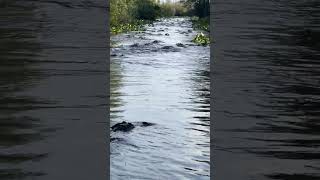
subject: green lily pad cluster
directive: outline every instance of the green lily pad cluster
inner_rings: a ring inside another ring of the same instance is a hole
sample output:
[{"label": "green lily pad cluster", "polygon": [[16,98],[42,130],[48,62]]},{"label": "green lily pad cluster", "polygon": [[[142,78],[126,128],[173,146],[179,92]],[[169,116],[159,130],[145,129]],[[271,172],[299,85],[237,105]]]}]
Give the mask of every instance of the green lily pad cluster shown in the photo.
[{"label": "green lily pad cluster", "polygon": [[144,25],[148,23],[148,21],[140,20],[138,20],[133,23],[117,24],[119,25],[113,26],[111,28],[111,33],[114,35],[121,33],[123,33],[133,31],[143,31],[145,30]]},{"label": "green lily pad cluster", "polygon": [[210,44],[210,38],[206,35],[201,32],[202,33],[197,34],[193,40],[191,41],[199,45],[201,45],[205,46],[209,44]]}]

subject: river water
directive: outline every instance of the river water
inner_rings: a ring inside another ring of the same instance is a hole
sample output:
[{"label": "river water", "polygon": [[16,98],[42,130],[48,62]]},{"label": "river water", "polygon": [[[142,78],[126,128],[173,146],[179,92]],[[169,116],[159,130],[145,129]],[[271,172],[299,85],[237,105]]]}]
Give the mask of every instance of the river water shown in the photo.
[{"label": "river water", "polygon": [[320,2],[311,0],[307,1],[273,0],[268,1],[260,0],[225,0],[223,1],[214,1],[211,20],[215,27],[213,31],[215,40],[214,49],[213,77],[214,91],[212,115],[214,126],[213,157],[215,166],[213,179],[222,179],[261,180],[265,179],[296,180],[309,180],[320,179],[320,108],[320,43]]},{"label": "river water", "polygon": [[105,1],[52,0],[41,0],[37,1],[29,0],[1,0],[0,5],[0,180],[13,179],[73,179],[82,180],[107,178],[106,158],[100,157],[107,157],[106,142],[107,90],[107,64],[106,21],[107,7]]},{"label": "river water", "polygon": [[[192,25],[188,18],[171,18],[167,19],[161,19],[152,25],[146,26],[146,32],[133,32],[114,36],[110,39],[118,45],[111,49],[111,125],[124,121],[136,123],[145,121],[156,124],[154,126],[144,127],[137,127],[130,132],[112,132],[110,137],[114,140],[110,144],[111,152],[111,179],[173,179],[209,179],[210,169],[209,161],[210,157],[210,122],[209,118],[210,104],[210,88],[209,67],[210,48],[193,44],[191,41],[197,32],[192,30]],[[186,47],[178,47],[176,43],[182,43]]]}]

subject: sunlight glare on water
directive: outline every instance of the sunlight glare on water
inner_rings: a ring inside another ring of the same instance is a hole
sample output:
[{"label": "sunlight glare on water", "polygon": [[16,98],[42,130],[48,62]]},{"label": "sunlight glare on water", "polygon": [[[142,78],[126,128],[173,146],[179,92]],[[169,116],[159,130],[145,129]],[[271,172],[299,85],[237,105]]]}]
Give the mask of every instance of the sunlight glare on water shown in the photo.
[{"label": "sunlight glare on water", "polygon": [[[153,26],[148,26],[146,32],[134,32],[113,36],[111,40],[117,42],[118,46],[111,50],[111,125],[124,121],[135,123],[144,121],[154,123],[154,126],[144,127],[138,126],[129,132],[112,132],[110,137],[116,139],[111,144],[111,179],[209,179],[210,140],[209,135],[210,124],[209,117],[210,104],[209,99],[210,94],[209,85],[209,47],[197,46],[190,41],[197,32],[193,30],[191,22],[186,18],[172,18],[168,19],[161,19],[153,24]],[[182,43],[186,47],[178,47],[176,43]]]}]

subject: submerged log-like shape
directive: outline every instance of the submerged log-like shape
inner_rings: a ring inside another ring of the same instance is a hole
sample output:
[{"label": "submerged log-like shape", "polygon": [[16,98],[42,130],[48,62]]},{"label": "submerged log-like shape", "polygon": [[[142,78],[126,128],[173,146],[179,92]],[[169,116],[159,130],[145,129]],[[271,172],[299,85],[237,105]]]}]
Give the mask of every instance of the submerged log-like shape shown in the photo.
[{"label": "submerged log-like shape", "polygon": [[154,123],[145,122],[141,122],[141,126],[143,127],[150,126],[154,125]]},{"label": "submerged log-like shape", "polygon": [[177,43],[176,46],[181,47],[187,47],[185,45],[181,43]]},{"label": "submerged log-like shape", "polygon": [[128,122],[124,121],[120,123],[118,123],[116,124],[111,127],[112,131],[116,132],[117,131],[128,132],[130,131],[137,126],[143,127],[152,126],[154,125],[154,123],[144,122],[136,122],[133,124],[134,123],[130,123]]},{"label": "submerged log-like shape", "polygon": [[111,127],[112,131],[117,132],[115,131],[120,131],[127,132],[131,130],[135,127],[132,123],[130,123],[123,121],[123,122],[115,124],[115,125]]}]

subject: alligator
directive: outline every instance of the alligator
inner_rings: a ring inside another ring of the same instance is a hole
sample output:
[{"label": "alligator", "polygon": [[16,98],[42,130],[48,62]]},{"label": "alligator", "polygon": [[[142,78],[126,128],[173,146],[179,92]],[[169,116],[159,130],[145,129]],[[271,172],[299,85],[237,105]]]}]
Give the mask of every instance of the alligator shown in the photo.
[{"label": "alligator", "polygon": [[128,132],[135,128],[136,126],[145,127],[154,125],[154,123],[144,122],[136,122],[132,123],[124,121],[120,123],[118,123],[116,124],[111,127],[112,131],[115,132],[120,131],[124,132]]},{"label": "alligator", "polygon": [[177,43],[176,46],[181,47],[187,47],[185,45],[181,43]]}]

